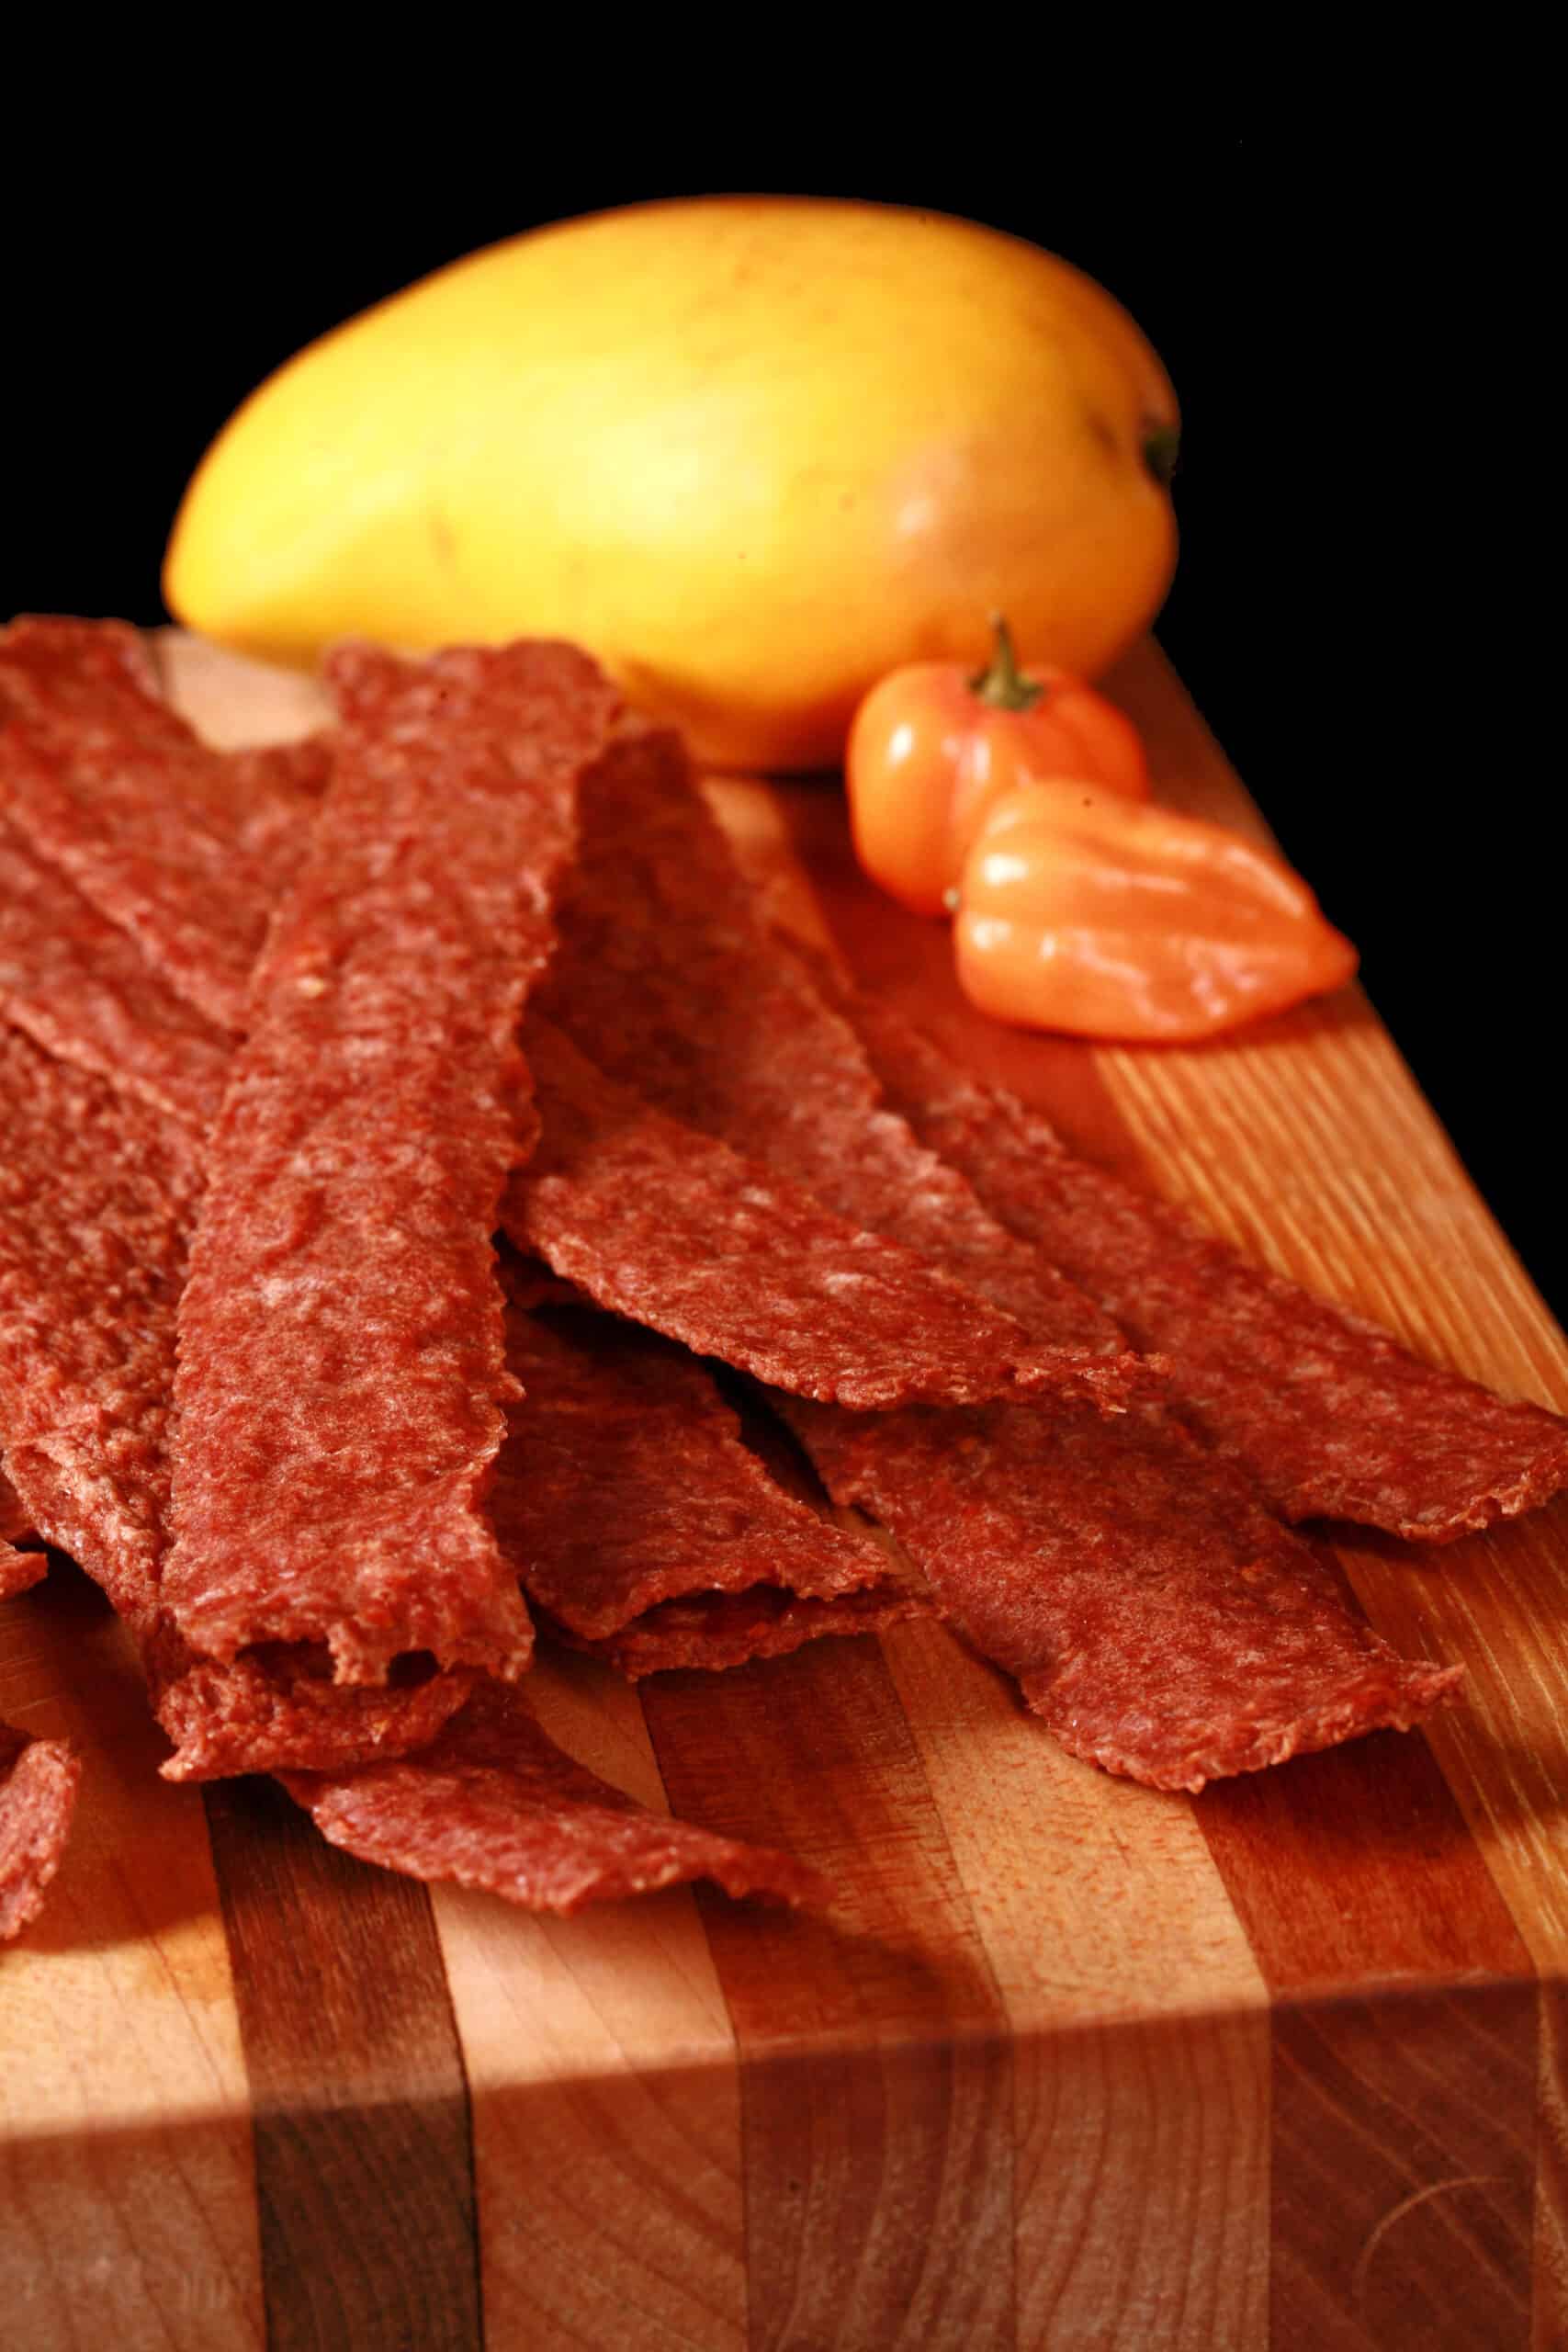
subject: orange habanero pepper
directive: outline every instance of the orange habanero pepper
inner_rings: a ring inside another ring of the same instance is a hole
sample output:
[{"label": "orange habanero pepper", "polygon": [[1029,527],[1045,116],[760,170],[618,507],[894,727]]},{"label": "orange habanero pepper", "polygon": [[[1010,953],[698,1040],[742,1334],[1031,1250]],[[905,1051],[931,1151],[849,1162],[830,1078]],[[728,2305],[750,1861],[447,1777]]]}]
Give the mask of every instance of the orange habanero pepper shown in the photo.
[{"label": "orange habanero pepper", "polygon": [[1135,726],[1111,703],[1066,671],[1044,665],[1027,675],[1020,672],[1006,622],[994,616],[995,650],[990,668],[977,674],[953,662],[914,664],[893,672],[867,695],[853,720],[846,755],[846,786],[857,854],[863,868],[885,889],[916,912],[936,914],[949,905],[969,844],[990,802],[1025,777],[1077,776],[1134,798],[1146,798],[1150,786],[1144,748]]},{"label": "orange habanero pepper", "polygon": [[1179,1042],[1202,1039],[1339,986],[1350,978],[1359,961],[1352,944],[1326,922],[1305,883],[1276,855],[1225,828],[1062,778],[1022,783],[990,805],[964,864],[953,940],[958,978],[969,999],[986,1013],[1014,1023],[1106,1039]]}]

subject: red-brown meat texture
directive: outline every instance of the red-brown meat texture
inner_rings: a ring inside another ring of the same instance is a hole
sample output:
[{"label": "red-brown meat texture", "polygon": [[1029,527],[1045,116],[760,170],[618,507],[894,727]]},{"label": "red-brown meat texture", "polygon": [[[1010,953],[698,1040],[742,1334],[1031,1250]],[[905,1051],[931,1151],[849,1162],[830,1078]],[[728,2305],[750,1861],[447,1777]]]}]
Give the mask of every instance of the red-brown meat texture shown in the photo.
[{"label": "red-brown meat texture", "polygon": [[670,1115],[761,1159],[848,1222],[910,1248],[1025,1327],[1039,1346],[1054,1350],[1062,1386],[1100,1385],[1116,1404],[1141,1374],[1114,1325],[1073,1286],[984,1214],[970,1189],[886,1107],[853,1032],[828,1008],[795,965],[763,936],[728,841],[690,778],[677,740],[660,730],[626,734],[583,781],[580,855],[562,898],[560,955],[538,1002],[590,1061]]},{"label": "red-brown meat texture", "polygon": [[[15,1548],[9,1540],[0,1538],[0,1600],[11,1599],[35,1587],[47,1574],[48,1563],[46,1555],[39,1550]],[[24,1523],[17,1531],[19,1534],[32,1532]],[[26,1514],[21,1512],[20,1516],[25,1523]]]},{"label": "red-brown meat texture", "polygon": [[330,781],[336,743],[336,729],[325,729],[304,739],[231,752],[225,754],[231,787],[242,807],[249,797],[259,795],[268,800],[281,795],[297,800],[301,816],[309,816],[311,805],[322,797]]},{"label": "red-brown meat texture", "polygon": [[250,972],[262,944],[268,912],[296,868],[307,836],[299,820],[324,756],[320,743],[249,753],[233,764],[208,750],[159,695],[155,672],[137,634],[114,624],[23,620],[0,632],[0,808],[38,855],[63,871],[103,918],[132,935],[150,962],[215,1023],[236,1030],[243,1024]]},{"label": "red-brown meat texture", "polygon": [[62,1860],[69,1834],[80,1778],[80,1759],[66,1741],[34,1738],[0,1723],[0,1944],[13,1939],[36,1917]]},{"label": "red-brown meat texture", "polygon": [[[787,1390],[866,1410],[914,1398],[968,1402],[1035,1392],[1078,1377],[1054,1348],[1035,1346],[1019,1323],[909,1249],[845,1221],[758,1162],[665,1114],[592,1068],[552,1023],[531,1015],[524,1035],[541,1132],[532,1159],[513,1175],[502,1213],[507,1235],[607,1307]],[[1101,1358],[1083,1367],[1086,1386],[1111,1394],[1122,1366]]]},{"label": "red-brown meat texture", "polygon": [[886,1005],[846,991],[845,1001],[885,1087],[923,1138],[964,1173],[992,1214],[1093,1295],[1138,1343],[1167,1359],[1172,1393],[1195,1427],[1242,1459],[1287,1519],[1326,1517],[1362,1522],[1416,1541],[1443,1542],[1535,1506],[1568,1484],[1568,1423],[1533,1404],[1504,1401],[1474,1382],[1420,1361],[1371,1322],[1315,1297],[1201,1229],[1178,1208],[1066,1151],[1046,1121],[1006,1091],[972,1080]]},{"label": "red-brown meat texture", "polygon": [[48,1571],[46,1555],[34,1550],[22,1551],[12,1547],[33,1534],[30,1516],[6,1476],[0,1460],[0,1599],[14,1597],[38,1584]]},{"label": "red-brown meat texture", "polygon": [[1018,1677],[1029,1703],[1073,1754],[1157,1787],[1200,1790],[1209,1779],[1258,1769],[1384,1725],[1409,1726],[1460,1680],[1458,1669],[1404,1660],[1343,1604],[1334,1575],[1265,1509],[1246,1473],[1219,1462],[1168,1414],[1136,1408],[1111,1429],[1068,1411],[898,1414],[872,1430],[813,1406],[787,1408],[836,1501],[864,1508],[903,1541],[919,1560],[936,1603],[983,1653]]},{"label": "red-brown meat texture", "polygon": [[[17,1144],[0,1166],[0,1423],[16,1441],[19,1513],[89,1568],[137,1638],[161,1721],[178,1748],[164,1772],[176,1779],[304,1766],[324,1777],[289,1781],[333,1840],[389,1868],[487,1886],[514,1901],[553,1909],[705,1875],[737,1894],[756,1891],[796,1900],[817,1893],[816,1882],[791,1861],[648,1814],[569,1761],[527,1717],[480,1702],[448,1742],[442,1727],[475,1689],[473,1677],[448,1673],[400,1691],[334,1684],[327,1662],[308,1649],[252,1651],[227,1668],[193,1657],[160,1605],[158,1585],[167,1512],[166,1435],[177,1297],[190,1202],[199,1183],[193,1142],[178,1126],[0,1025],[0,1112]],[[78,1765],[62,1743],[17,1741],[0,1754],[1,1939],[34,1915],[63,1847]],[[387,1768],[412,1749],[421,1751],[405,1773]]]},{"label": "red-brown meat texture", "polygon": [[233,1039],[177,994],[151,966],[135,939],[110,922],[0,813],[0,1014],[56,1056],[98,1072],[199,1131],[211,1123],[220,1102]]},{"label": "red-brown meat texture", "polygon": [[342,715],[342,740],[306,859],[276,917],[252,988],[247,1026],[208,1155],[208,1177],[181,1308],[173,1522],[163,1598],[193,1648],[226,1662],[259,1644],[325,1643],[342,1681],[377,1683],[408,1653],[510,1677],[528,1661],[529,1617],[481,1506],[513,1387],[503,1369],[503,1315],[491,1241],[507,1175],[521,1153],[516,1101],[526,1081],[516,1037],[525,1000],[553,944],[553,893],[572,844],[578,775],[603,747],[618,699],[589,660],[567,646],[525,644],[406,663],[366,647],[340,648],[327,672]]},{"label": "red-brown meat texture", "polygon": [[[604,1085],[568,1048],[538,1039],[556,1078],[546,1161],[508,1204],[507,1223],[526,1246],[555,1253],[602,1302],[781,1385],[864,1408],[914,1396],[969,1401],[1049,1385],[1079,1385],[1113,1406],[1142,1375],[1134,1358],[1105,1348],[1084,1350],[1055,1327],[1032,1348],[1005,1313],[886,1238],[868,1235],[678,1122],[627,1114],[635,1099]],[[185,775],[192,757],[208,760],[207,788],[167,799],[160,821],[172,841],[136,932],[166,977],[149,969],[136,944],[56,872],[15,834],[16,854],[31,861],[27,897],[19,899],[9,1013],[52,1050],[80,1060],[201,1127],[212,1123],[231,1038],[175,992],[211,1004],[213,977],[260,941],[270,898],[287,880],[299,846],[265,811],[307,808],[329,757],[328,739],[224,758],[197,752],[181,723],[161,706],[142,716],[152,744],[135,780],[150,797],[161,756]],[[72,813],[83,858],[112,861],[118,837],[103,833],[126,810],[80,799]],[[961,1238],[966,1215],[961,1190],[933,1162],[925,1174],[948,1194],[934,1208]],[[1040,1272],[1029,1252],[1013,1250],[1010,1278],[1025,1306],[1039,1307]],[[139,645],[123,648],[129,678],[110,665],[121,698],[146,699]],[[66,645],[89,683],[101,678],[103,648],[67,633]],[[246,813],[260,797],[269,851],[264,863],[246,854]],[[232,857],[220,868],[201,849],[224,830]],[[624,754],[635,763],[650,737],[632,726]],[[81,746],[65,736],[61,758],[82,765]],[[6,1002],[4,937],[0,932],[0,1003]],[[992,1232],[993,1258],[1010,1246]]]},{"label": "red-brown meat texture", "polygon": [[202,1182],[195,1144],[177,1125],[41,1052],[17,1032],[0,1027],[0,1102],[4,1103],[7,1149],[0,1162],[0,1414],[10,1478],[39,1531],[96,1574],[139,1641],[150,1640],[155,1624],[161,1498],[165,1492],[175,1310],[184,1272],[185,1240]]},{"label": "red-brown meat texture", "polygon": [[26,1509],[0,1466],[0,1542],[13,1543],[33,1532]]},{"label": "red-brown meat texture", "polygon": [[404,1765],[380,1765],[341,1778],[289,1773],[283,1782],[329,1840],[360,1858],[415,1877],[484,1889],[530,1909],[570,1914],[590,1902],[619,1898],[701,1879],[712,1880],[732,1896],[756,1894],[793,1904],[827,1901],[827,1889],[814,1872],[782,1853],[742,1844],[649,1810],[570,1759],[549,1740],[514,1691],[491,1686],[481,1690],[422,1757]]},{"label": "red-brown meat texture", "polygon": [[[780,1398],[836,1502],[864,1507],[894,1531],[923,1573],[937,1606],[979,1649],[1010,1668],[1063,1738],[1104,1766],[1162,1785],[1188,1786],[1391,1722],[1410,1722],[1443,1696],[1453,1675],[1394,1659],[1348,1609],[1332,1569],[1269,1517],[1244,1472],[1204,1449],[1156,1403],[1110,1419],[1064,1403],[846,1417],[830,1407]],[[584,783],[579,860],[561,912],[562,946],[540,1005],[611,1072],[666,1111],[747,1149],[856,1221],[924,1249],[1039,1335],[1068,1324],[1079,1346],[1110,1361],[1125,1342],[1109,1313],[990,1219],[963,1179],[919,1143],[885,1099],[857,1035],[763,922],[722,832],[668,739],[652,734],[620,746]]]},{"label": "red-brown meat texture", "polygon": [[528,1598],[577,1634],[600,1639],[617,1634],[660,1603],[767,1584],[796,1596],[836,1597],[883,1580],[886,1561],[874,1544],[840,1530],[779,1486],[741,1440],[739,1419],[694,1358],[643,1330],[591,1312],[536,1316],[511,1308],[508,1361],[525,1393],[512,1408],[491,1501],[498,1536],[520,1572]]},{"label": "red-brown meat texture", "polygon": [[168,1432],[177,1306],[201,1178],[196,1142],[180,1125],[90,1074],[46,1057],[26,1037],[0,1023],[0,1124],[7,1141],[0,1161],[0,1426],[18,1513],[50,1543],[74,1557],[101,1586],[138,1645],[160,1720],[177,1749],[164,1770],[173,1778],[202,1778],[291,1763],[333,1768],[423,1745],[468,1693],[472,1678],[440,1675],[403,1690],[338,1689],[321,1657],[307,1650],[255,1651],[228,1668],[194,1657],[169,1621],[159,1596],[169,1496]]},{"label": "red-brown meat texture", "polygon": [[147,639],[130,624],[114,620],[90,620],[71,616],[22,615],[0,629],[0,722],[12,710],[95,742],[118,714],[132,710],[146,740],[177,747],[188,740],[189,730],[164,699],[158,664]]},{"label": "red-brown meat texture", "polygon": [[723,1670],[760,1658],[784,1656],[818,1639],[878,1634],[911,1616],[932,1613],[931,1598],[904,1582],[885,1577],[867,1588],[834,1597],[803,1597],[770,1585],[742,1592],[700,1595],[659,1604],[617,1633],[600,1639],[586,1638],[554,1626],[568,1645],[600,1657],[630,1681],[668,1669]]}]

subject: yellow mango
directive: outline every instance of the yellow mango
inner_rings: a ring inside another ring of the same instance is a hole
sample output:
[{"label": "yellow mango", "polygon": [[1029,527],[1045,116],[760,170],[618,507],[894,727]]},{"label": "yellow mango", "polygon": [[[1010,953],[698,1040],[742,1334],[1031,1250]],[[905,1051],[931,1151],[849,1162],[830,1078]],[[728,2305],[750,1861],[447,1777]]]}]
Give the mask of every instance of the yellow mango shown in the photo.
[{"label": "yellow mango", "polygon": [[470,255],[355,318],[284,365],[238,412],[200,464],[175,522],[164,577],[170,609],[197,630],[246,652],[304,665],[348,631],[409,649],[535,633],[570,637],[596,653],[642,708],[683,726],[699,755],[715,764],[788,769],[836,763],[856,701],[886,670],[913,659],[984,657],[991,611],[1005,610],[1023,654],[1095,676],[1148,624],[1167,593],[1177,545],[1167,481],[1178,410],[1163,368],[1126,313],[1092,280],[1034,246],[947,215],[840,201],[732,197],[655,203],[556,224]]}]

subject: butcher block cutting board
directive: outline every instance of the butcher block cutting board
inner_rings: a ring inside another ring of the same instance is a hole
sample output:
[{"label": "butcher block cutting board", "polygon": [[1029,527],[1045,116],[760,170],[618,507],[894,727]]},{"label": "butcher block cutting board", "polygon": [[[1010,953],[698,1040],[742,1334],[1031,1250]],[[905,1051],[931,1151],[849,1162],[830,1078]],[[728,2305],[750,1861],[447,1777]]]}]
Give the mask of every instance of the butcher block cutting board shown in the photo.
[{"label": "butcher block cutting board", "polygon": [[[42,1918],[0,1962],[0,2339],[18,2352],[231,2347],[607,2347],[693,2352],[1264,2352],[1542,2347],[1568,2343],[1568,1513],[1564,1507],[1427,1555],[1365,1535],[1336,1547],[1359,1604],[1399,1648],[1465,1665],[1464,1701],[1417,1736],[1385,1735],[1185,1798],[1118,1782],[1062,1754],[1000,1676],[927,1623],[716,1677],[661,1676],[632,1690],[583,1662],[545,1668],[531,1687],[561,1744],[644,1801],[807,1859],[838,1890],[830,1917],[795,1917],[683,1891],[557,1923],[380,1873],[332,1851],[270,1783],[168,1786],[128,1650],[97,1595],[67,1566],[0,1612],[0,1718],[79,1740],[86,1764],[75,1837]],[[1390,1325],[1416,1349],[1509,1392],[1568,1408],[1568,1351],[1367,1003],[1356,990],[1203,1051],[1094,1050],[1005,1033],[965,1012],[950,981],[943,930],[903,916],[858,880],[835,791],[728,783],[716,796],[750,858],[868,980],[1046,1112],[1076,1146],[1175,1197],[1257,1257]],[[1157,650],[1145,646],[1112,683],[1147,737],[1164,797],[1258,831],[1261,822]],[[165,639],[170,687],[198,725],[225,743],[305,731],[317,718],[313,686]]]}]

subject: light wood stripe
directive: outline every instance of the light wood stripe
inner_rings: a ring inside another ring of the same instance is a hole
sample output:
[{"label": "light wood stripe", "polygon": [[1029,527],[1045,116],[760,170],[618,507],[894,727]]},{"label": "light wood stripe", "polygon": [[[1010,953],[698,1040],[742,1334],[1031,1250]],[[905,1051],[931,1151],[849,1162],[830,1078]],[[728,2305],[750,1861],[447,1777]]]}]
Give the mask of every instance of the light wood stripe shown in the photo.
[{"label": "light wood stripe", "polygon": [[[741,2352],[747,2339],[739,2099],[733,2032],[691,1894],[683,1889],[561,1920],[526,1918],[491,1897],[435,1889],[434,1913],[471,2092],[488,2342],[493,2346],[637,2346],[651,2352]],[[636,1692],[587,1660],[542,1663],[529,1678],[529,1698],[549,1733],[589,1767],[659,1810],[665,1798]]]},{"label": "light wood stripe", "polygon": [[1156,2352],[1250,2352],[1267,2343],[1269,2143],[1268,1994],[1188,1798],[1156,1796],[1068,1758],[1020,1709],[1012,1685],[935,1625],[915,1623],[882,1640],[1014,2038],[1018,2340],[1022,2346],[1125,2342]]},{"label": "light wood stripe", "polygon": [[644,1708],[673,1810],[744,1838],[784,1847],[820,1868],[840,1894],[830,1918],[786,1916],[703,1900],[704,1920],[739,2050],[752,2352],[830,2344],[1010,2352],[1014,2331],[1012,2077],[1005,2017],[931,1791],[884,1661],[874,1643],[827,1641],[764,1668],[658,1677],[644,1686]]},{"label": "light wood stripe", "polygon": [[44,1585],[0,1610],[0,1713],[24,1729],[76,1738],[85,1761],[72,1840],[41,1917],[0,1959],[0,2300],[6,2340],[30,2352],[73,2352],[107,2341],[116,2352],[210,2352],[211,2346],[261,2346],[264,2319],[246,2082],[231,1973],[199,1794],[156,1778],[166,1746],[154,1727],[130,1648],[96,1589],[62,1564]]}]

